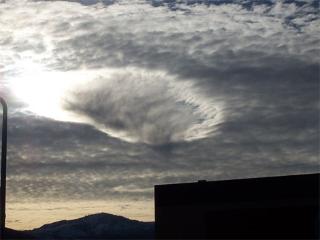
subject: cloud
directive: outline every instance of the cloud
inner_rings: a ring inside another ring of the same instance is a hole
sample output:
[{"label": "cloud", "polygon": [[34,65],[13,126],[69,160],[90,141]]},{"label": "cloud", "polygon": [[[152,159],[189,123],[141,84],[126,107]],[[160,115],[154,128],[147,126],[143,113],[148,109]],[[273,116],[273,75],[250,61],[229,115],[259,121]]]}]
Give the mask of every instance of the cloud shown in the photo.
[{"label": "cloud", "polygon": [[[267,84],[273,95],[285,93],[288,82],[298,85],[301,80],[311,76],[310,93],[304,96],[316,96],[314,90],[317,84],[315,77],[317,73],[318,50],[314,33],[315,29],[310,27],[318,22],[312,3],[270,3],[260,4],[256,1],[251,8],[242,7],[247,1],[225,2],[199,4],[195,1],[179,2],[169,1],[185,10],[172,11],[166,6],[155,8],[140,1],[118,1],[106,8],[89,8],[70,2],[39,1],[35,7],[47,9],[28,22],[22,21],[15,24],[17,28],[23,30],[26,24],[34,26],[26,32],[28,38],[21,38],[16,34],[3,40],[8,52],[18,52],[21,56],[31,54],[31,60],[46,65],[47,68],[59,71],[76,71],[80,69],[102,69],[115,68],[122,72],[121,78],[128,79],[124,85],[135,87],[140,80],[131,81],[131,71],[121,71],[123,67],[136,67],[142,72],[160,72],[183,85],[185,81],[193,82],[194,88],[202,88],[208,103],[230,101],[233,109],[235,97],[242,102],[241,95],[249,92],[266,91],[256,94],[269,95],[268,89],[263,86]],[[178,141],[185,139],[199,139],[181,130],[192,126],[191,121],[207,118],[200,114],[192,119],[182,117],[192,110],[173,111],[177,105],[169,105],[178,101],[165,95],[157,102],[161,109],[157,114],[167,119],[156,122],[153,118],[140,122],[142,112],[138,108],[150,104],[150,94],[144,89],[145,102],[131,104],[126,106],[130,111],[130,115],[117,116],[119,107],[99,105],[101,109],[96,109],[100,116],[88,114],[93,106],[87,106],[88,109],[80,109],[73,98],[73,110],[80,112],[102,128],[108,129],[113,136],[115,129],[119,131],[118,135],[148,143],[160,144]],[[96,86],[97,94],[81,92],[87,96],[102,95],[109,83],[102,87],[99,83],[100,90]],[[287,18],[300,20],[299,31],[288,22]],[[64,5],[63,18],[57,18],[54,10]],[[167,80],[160,80],[161,84],[151,83],[153,90],[157,85],[165,86]],[[172,121],[172,117],[186,120],[181,124]],[[127,102],[135,98],[132,93],[125,97]],[[105,114],[112,109],[117,112],[111,117]],[[286,82],[284,88],[274,91],[282,84],[278,82]],[[37,8],[26,8],[30,15]],[[152,12],[147,20],[143,12]],[[294,87],[289,89],[295,91],[299,87]],[[161,86],[157,91],[161,96]],[[270,103],[260,102],[261,106]],[[300,44],[303,36],[304,44]],[[109,81],[101,79],[97,82]],[[192,103],[197,107],[200,103]],[[44,23],[47,29],[42,29]],[[68,32],[68,37],[63,33]],[[256,101],[262,101],[257,97]]]},{"label": "cloud", "polygon": [[188,141],[210,136],[214,130],[214,126],[221,122],[223,117],[220,108],[219,103],[214,103],[213,99],[209,99],[203,98],[192,84],[187,82],[183,83],[177,82],[173,77],[160,72],[144,71],[133,69],[128,69],[124,71],[120,70],[108,77],[102,77],[74,90],[66,98],[64,107],[68,110],[90,118],[96,127],[121,138],[156,145],[166,144],[171,142]]},{"label": "cloud", "polygon": [[116,0],[32,0],[35,2],[54,2],[61,1],[74,2],[82,4],[86,6],[94,5],[99,4],[110,5],[116,2]]},{"label": "cloud", "polygon": [[[317,1],[115,1],[106,5],[93,1],[11,1],[0,5],[0,52],[0,91],[9,100],[10,110],[8,188],[11,200],[27,196],[31,199],[110,199],[147,199],[151,202],[153,185],[166,183],[265,176],[319,172],[319,25]],[[63,119],[50,108],[40,111],[26,112],[32,102],[48,103],[61,93],[62,97],[56,103],[60,110],[73,114],[73,118]],[[22,99],[23,88],[19,88],[19,95],[13,81],[28,79],[32,87],[39,87],[32,95]],[[39,66],[40,71],[25,71],[23,66]],[[71,78],[73,85],[61,91],[53,86],[66,86]]]}]

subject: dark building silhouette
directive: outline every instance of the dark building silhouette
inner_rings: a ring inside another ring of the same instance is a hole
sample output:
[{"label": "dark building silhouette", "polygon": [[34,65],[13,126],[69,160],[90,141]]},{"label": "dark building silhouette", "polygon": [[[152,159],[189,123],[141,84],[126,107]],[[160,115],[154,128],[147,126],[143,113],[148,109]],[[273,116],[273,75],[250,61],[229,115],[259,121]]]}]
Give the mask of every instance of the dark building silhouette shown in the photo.
[{"label": "dark building silhouette", "polygon": [[319,239],[319,186],[320,174],[309,174],[278,177],[274,177],[206,182],[202,181],[195,183],[161,185],[155,186],[155,200],[156,238],[183,239],[187,238],[200,239],[221,239],[225,238],[234,239],[242,238],[247,239],[275,238],[280,239]]}]

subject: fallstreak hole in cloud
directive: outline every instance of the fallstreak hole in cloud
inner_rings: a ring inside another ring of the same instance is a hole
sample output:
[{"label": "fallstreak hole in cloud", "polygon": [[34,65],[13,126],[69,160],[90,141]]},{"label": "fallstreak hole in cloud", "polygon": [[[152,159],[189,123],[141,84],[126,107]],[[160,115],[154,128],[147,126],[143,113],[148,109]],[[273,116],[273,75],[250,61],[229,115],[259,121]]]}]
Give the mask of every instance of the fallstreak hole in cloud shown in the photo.
[{"label": "fallstreak hole in cloud", "polygon": [[26,104],[25,109],[38,115],[58,120],[84,123],[89,124],[110,135],[131,142],[141,142],[154,145],[160,145],[172,142],[189,141],[205,138],[214,134],[217,126],[223,119],[222,109],[223,103],[214,101],[214,97],[204,97],[198,88],[190,81],[179,81],[176,77],[160,71],[147,70],[130,67],[123,69],[103,69],[95,70],[59,72],[46,70],[38,65],[27,61],[17,64],[20,73],[10,80],[10,86],[18,98]]}]

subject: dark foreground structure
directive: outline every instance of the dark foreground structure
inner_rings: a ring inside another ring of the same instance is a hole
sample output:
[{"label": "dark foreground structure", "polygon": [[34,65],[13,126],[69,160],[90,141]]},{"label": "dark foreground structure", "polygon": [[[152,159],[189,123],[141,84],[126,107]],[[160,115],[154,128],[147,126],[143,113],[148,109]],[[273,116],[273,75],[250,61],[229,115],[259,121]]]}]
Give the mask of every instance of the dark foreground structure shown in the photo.
[{"label": "dark foreground structure", "polygon": [[7,120],[8,108],[5,100],[0,96],[0,103],[2,107],[2,125],[1,132],[2,130],[1,137],[1,173],[0,186],[1,184],[0,193],[0,239],[2,239],[4,235],[5,228],[6,208],[6,171],[7,149]]},{"label": "dark foreground structure", "polygon": [[234,239],[269,239],[273,238],[282,239],[319,239],[319,188],[320,174],[309,174],[278,177],[273,177],[237,180],[217,181],[210,182],[202,181],[195,183],[161,185],[155,186],[155,200],[156,238],[184,239],[188,238],[199,239],[221,239],[225,238]]}]

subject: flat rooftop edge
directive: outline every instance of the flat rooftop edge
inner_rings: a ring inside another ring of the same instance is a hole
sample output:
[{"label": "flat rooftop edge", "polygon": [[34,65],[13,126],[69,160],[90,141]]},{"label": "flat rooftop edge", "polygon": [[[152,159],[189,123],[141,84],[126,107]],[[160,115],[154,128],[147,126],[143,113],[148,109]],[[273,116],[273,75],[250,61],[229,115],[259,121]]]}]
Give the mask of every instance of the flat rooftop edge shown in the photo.
[{"label": "flat rooftop edge", "polygon": [[320,184],[320,171],[315,173],[302,174],[284,175],[270,176],[260,177],[240,178],[231,179],[227,179],[223,180],[224,179],[215,180],[211,180],[199,179],[198,181],[194,182],[184,182],[176,183],[162,184],[158,184],[154,185],[155,188],[168,187],[172,187],[185,185],[189,185],[210,184],[216,184],[233,183],[237,183],[244,182],[242,183],[249,182],[265,181],[284,180],[288,180],[302,178],[311,178],[315,180],[318,179],[318,180]]}]

